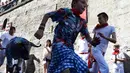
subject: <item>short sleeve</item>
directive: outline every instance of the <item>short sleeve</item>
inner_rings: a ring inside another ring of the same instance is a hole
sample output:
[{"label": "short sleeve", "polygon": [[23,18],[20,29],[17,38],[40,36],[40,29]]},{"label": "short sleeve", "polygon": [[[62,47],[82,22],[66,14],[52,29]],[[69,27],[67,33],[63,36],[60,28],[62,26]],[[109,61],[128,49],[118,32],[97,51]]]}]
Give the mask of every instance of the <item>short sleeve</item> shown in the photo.
[{"label": "short sleeve", "polygon": [[115,32],[115,28],[113,27],[112,26],[111,33]]},{"label": "short sleeve", "polygon": [[121,58],[124,59],[125,58],[124,53],[121,53]]},{"label": "short sleeve", "polygon": [[5,38],[5,34],[4,34],[0,36],[0,40],[1,38],[2,42]]},{"label": "short sleeve", "polygon": [[59,10],[47,13],[49,15],[53,22],[55,21],[58,22],[64,19],[65,16],[69,14],[72,14],[72,11],[70,9],[66,8],[60,8]]}]

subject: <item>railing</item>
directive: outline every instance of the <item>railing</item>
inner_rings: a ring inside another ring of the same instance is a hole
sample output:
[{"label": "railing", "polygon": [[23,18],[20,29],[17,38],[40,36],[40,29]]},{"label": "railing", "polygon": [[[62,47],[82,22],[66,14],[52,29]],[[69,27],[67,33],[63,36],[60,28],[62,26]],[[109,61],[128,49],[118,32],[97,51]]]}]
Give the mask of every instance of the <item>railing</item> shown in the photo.
[{"label": "railing", "polygon": [[[0,16],[1,16],[19,7],[24,5],[29,2],[34,1],[32,0],[12,0],[14,1],[11,1],[7,4],[5,5],[1,5],[0,8]],[[2,4],[2,3],[1,2],[1,4]]]}]

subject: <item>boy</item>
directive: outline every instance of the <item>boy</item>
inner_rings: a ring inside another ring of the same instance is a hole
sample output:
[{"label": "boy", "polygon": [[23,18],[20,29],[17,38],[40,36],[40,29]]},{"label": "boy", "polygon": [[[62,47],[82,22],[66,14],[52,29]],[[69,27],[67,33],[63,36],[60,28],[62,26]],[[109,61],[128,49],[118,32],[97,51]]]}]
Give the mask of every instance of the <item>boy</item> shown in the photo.
[{"label": "boy", "polygon": [[75,54],[74,50],[73,45],[78,34],[80,32],[84,35],[86,36],[87,41],[91,43],[91,44],[95,46],[100,43],[98,42],[100,41],[96,42],[92,41],[91,36],[90,38],[89,33],[87,29],[86,28],[86,21],[79,16],[85,9],[86,5],[86,1],[84,0],[72,0],[72,5],[71,3],[72,9],[64,8],[62,8],[57,11],[55,11],[45,14],[38,30],[35,34],[35,37],[39,39],[41,39],[43,35],[43,30],[44,32],[45,25],[49,17],[50,19],[51,17],[52,21],[56,21],[58,24],[55,29],[54,34],[54,36],[52,48],[52,54],[51,61],[49,66],[48,73],[64,73],[65,70],[69,70],[72,73],[87,73],[88,71],[87,64],[76,54]]},{"label": "boy", "polygon": [[[107,49],[108,45],[108,43],[109,41],[113,43],[116,43],[116,37],[115,28],[112,26],[108,25],[107,20],[108,22],[108,15],[104,12],[101,13],[96,16],[98,16],[98,20],[99,24],[95,27],[93,31],[94,33],[94,39],[96,37],[100,38],[100,44],[96,46],[96,47],[92,49],[92,53],[96,61],[96,63],[94,63],[94,69],[93,67],[94,71],[93,73],[98,73],[99,70],[101,73],[109,73],[109,69],[107,64],[104,58],[104,55]],[[112,38],[110,37],[112,34]]]},{"label": "boy", "polygon": [[124,64],[123,63],[126,59],[123,52],[120,51],[120,45],[116,44],[118,45],[114,45],[114,49],[112,50],[114,50],[113,54],[113,58],[112,59],[114,63],[113,66],[113,72],[111,73],[124,73]]}]

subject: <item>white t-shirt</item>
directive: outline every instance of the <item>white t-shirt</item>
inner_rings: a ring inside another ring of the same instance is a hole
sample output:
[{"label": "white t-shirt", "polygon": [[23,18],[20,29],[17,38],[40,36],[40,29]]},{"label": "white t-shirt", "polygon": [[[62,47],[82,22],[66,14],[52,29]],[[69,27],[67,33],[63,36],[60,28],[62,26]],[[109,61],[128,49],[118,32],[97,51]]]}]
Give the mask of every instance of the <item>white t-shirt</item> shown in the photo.
[{"label": "white t-shirt", "polygon": [[15,37],[16,36],[12,36],[8,33],[4,33],[6,34],[1,35],[0,39],[2,40],[2,47],[5,48],[6,48],[7,45],[11,39]]},{"label": "white t-shirt", "polygon": [[[124,73],[124,66],[123,62],[117,61],[117,63],[113,63],[113,68],[113,73]],[[117,59],[124,59],[125,58],[124,53],[120,52],[117,56]],[[112,58],[113,62],[115,61],[115,55],[113,55]]]},{"label": "white t-shirt", "polygon": [[88,52],[89,46],[88,48],[88,43],[86,39],[79,39],[78,42],[77,46],[78,45],[79,46],[78,51],[78,53]]},{"label": "white t-shirt", "polygon": [[[124,53],[120,52],[116,57],[118,58],[116,59],[124,59],[125,58]],[[117,64],[122,64],[123,66],[123,62],[117,61]],[[115,55],[113,55],[112,59],[115,60]]]},{"label": "white t-shirt", "polygon": [[47,63],[46,62],[46,58],[50,60],[51,60],[51,55],[52,47],[45,47],[44,49],[43,60],[43,64]]},{"label": "white t-shirt", "polygon": [[113,32],[115,32],[115,28],[112,26],[109,25],[105,27],[100,29],[94,30],[93,29],[93,34],[94,32],[95,36],[100,38],[100,44],[98,46],[102,52],[106,52],[107,46],[108,48],[108,43],[109,41],[99,36],[101,35],[97,34],[100,32],[101,33],[105,36],[108,37],[110,37]]}]

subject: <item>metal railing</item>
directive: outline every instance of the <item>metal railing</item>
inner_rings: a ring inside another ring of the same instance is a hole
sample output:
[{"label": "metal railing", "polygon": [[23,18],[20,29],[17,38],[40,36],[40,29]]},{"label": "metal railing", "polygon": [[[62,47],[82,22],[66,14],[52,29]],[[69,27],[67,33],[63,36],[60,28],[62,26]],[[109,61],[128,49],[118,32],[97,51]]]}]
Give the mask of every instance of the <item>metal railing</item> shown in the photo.
[{"label": "metal railing", "polygon": [[32,0],[15,0],[11,1],[11,2],[7,4],[2,6],[1,4],[0,8],[0,16],[1,16],[15,9],[28,3],[29,2],[34,1]]}]

